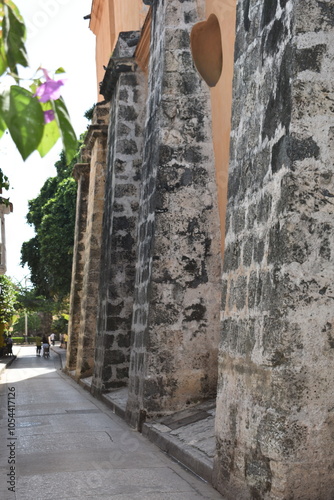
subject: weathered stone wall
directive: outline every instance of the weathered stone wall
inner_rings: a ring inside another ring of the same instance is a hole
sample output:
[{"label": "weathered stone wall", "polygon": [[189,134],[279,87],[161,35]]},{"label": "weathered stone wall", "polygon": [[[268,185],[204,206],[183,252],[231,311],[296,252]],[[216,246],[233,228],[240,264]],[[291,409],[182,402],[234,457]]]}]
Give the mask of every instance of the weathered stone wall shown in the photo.
[{"label": "weathered stone wall", "polygon": [[171,0],[155,2],[153,6],[149,90],[139,218],[137,275],[133,322],[133,344],[131,359],[127,416],[132,425],[140,426],[141,419],[155,414],[172,412],[200,400],[215,395],[217,372],[217,355],[220,300],[220,241],[210,117],[210,98],[208,90],[194,68],[190,51],[189,34],[192,25],[198,21],[197,1],[182,2]]},{"label": "weathered stone wall", "polygon": [[[119,71],[113,66],[116,59],[110,63],[113,68],[110,75],[106,74],[105,85],[111,97],[111,111],[109,127],[107,179],[103,230],[101,278],[99,291],[100,301],[96,350],[96,361],[93,382],[93,393],[127,385],[129,367],[132,314],[134,291],[138,207],[139,203],[139,187],[141,171],[143,139],[142,126],[143,119],[142,115],[146,96],[146,81],[141,71],[137,69],[133,59],[127,58],[133,55],[136,37],[124,33],[119,40],[116,54]],[[111,88],[109,83],[115,79]]]},{"label": "weathered stone wall", "polygon": [[238,2],[230,170],[223,282],[224,317],[219,362],[219,384],[217,404],[217,454],[215,466],[215,484],[228,499],[278,499],[329,500],[334,497],[333,436],[334,381],[333,256],[334,230],[333,207],[334,184],[333,173],[333,50],[333,3],[313,0],[244,0]]},{"label": "weathered stone wall", "polygon": [[90,179],[88,197],[86,230],[85,241],[85,259],[83,273],[83,285],[81,305],[80,330],[78,342],[76,373],[77,379],[93,375],[94,361],[98,297],[98,291],[100,271],[102,232],[102,221],[104,209],[106,157],[107,133],[107,125],[109,114],[109,107],[99,105],[95,107],[93,123],[101,122],[92,126],[88,133],[89,147],[91,151],[90,172]]},{"label": "weathered stone wall", "polygon": [[73,174],[78,184],[76,206],[76,216],[74,241],[70,300],[70,309],[68,329],[68,343],[66,361],[66,370],[71,371],[75,370],[77,362],[78,341],[80,329],[81,303],[84,262],[84,241],[86,229],[89,182],[90,163],[82,163],[75,165]]},{"label": "weathered stone wall", "polygon": [[102,223],[105,182],[107,125],[109,110],[108,106],[97,105],[95,109],[92,122],[85,139],[85,145],[82,151],[82,159],[88,163],[77,164],[74,169],[74,175],[78,183],[76,214],[75,237],[73,253],[72,279],[70,301],[69,337],[66,370],[75,371],[75,375],[78,379],[92,375],[94,360],[98,289],[100,266],[100,253],[102,233]]}]

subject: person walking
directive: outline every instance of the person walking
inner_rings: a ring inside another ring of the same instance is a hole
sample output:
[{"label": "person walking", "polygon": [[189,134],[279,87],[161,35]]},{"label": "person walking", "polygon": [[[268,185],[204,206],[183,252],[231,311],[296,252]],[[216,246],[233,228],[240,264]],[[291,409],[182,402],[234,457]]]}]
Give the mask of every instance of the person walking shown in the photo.
[{"label": "person walking", "polygon": [[44,358],[48,358],[50,353],[50,345],[47,337],[44,335],[42,339],[43,355]]},{"label": "person walking", "polygon": [[68,338],[68,334],[66,332],[63,336],[64,346],[65,349],[67,349]]},{"label": "person walking", "polygon": [[11,355],[12,356],[13,352],[12,354],[12,349],[13,341],[10,334],[9,336],[8,334],[7,340],[6,338],[7,355]]},{"label": "person walking", "polygon": [[55,344],[55,334],[53,333],[51,333],[50,337],[51,345],[54,346]]},{"label": "person walking", "polygon": [[41,356],[41,352],[42,340],[40,336],[37,336],[36,339],[36,354],[37,356]]}]

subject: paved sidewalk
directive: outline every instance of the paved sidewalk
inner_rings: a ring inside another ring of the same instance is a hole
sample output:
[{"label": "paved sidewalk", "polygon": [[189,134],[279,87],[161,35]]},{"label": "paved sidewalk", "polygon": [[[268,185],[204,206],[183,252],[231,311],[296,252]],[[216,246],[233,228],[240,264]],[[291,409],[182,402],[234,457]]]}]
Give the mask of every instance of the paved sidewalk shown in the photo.
[{"label": "paved sidewalk", "polygon": [[[21,347],[18,358],[2,375],[0,390],[0,436],[2,447],[0,458],[0,500],[80,500],[106,499],[119,500],[221,500],[222,496],[210,486],[174,462],[140,434],[132,430],[102,402],[95,399],[70,378],[62,373],[59,355],[52,351],[50,359],[36,357],[35,347]],[[8,412],[11,419],[8,425]]]},{"label": "paved sidewalk", "polygon": [[59,355],[62,369],[64,369],[66,364],[66,356],[67,350],[63,348],[60,347],[60,343],[56,341],[55,346],[51,346],[51,351],[58,354]]},{"label": "paved sidewalk", "polygon": [[[142,434],[171,457],[211,484],[216,441],[214,428],[215,418],[216,401],[212,399],[198,404],[188,409],[177,412],[172,415],[155,420],[148,421],[143,425]],[[126,406],[128,397],[128,388],[120,388],[102,394],[101,399],[115,414],[125,419]],[[66,350],[56,345],[51,349],[60,355],[63,369],[66,363]],[[79,381],[80,385],[89,391],[91,391],[92,377],[88,377]]]}]

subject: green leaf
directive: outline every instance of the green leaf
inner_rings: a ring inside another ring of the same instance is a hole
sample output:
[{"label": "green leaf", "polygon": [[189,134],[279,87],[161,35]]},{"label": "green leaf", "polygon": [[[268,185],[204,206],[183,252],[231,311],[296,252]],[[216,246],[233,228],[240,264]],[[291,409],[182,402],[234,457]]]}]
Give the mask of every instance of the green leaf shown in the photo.
[{"label": "green leaf", "polygon": [[21,64],[24,68],[28,66],[27,54],[25,46],[26,30],[23,19],[14,3],[10,0],[1,1],[0,16],[0,75],[4,73],[8,68],[12,73],[17,74],[17,64]]},{"label": "green leaf", "polygon": [[[44,125],[44,131],[43,136],[39,145],[37,149],[41,157],[44,157],[52,148],[56,143],[60,137],[60,132],[57,121],[54,120]],[[49,103],[42,103],[42,108],[44,112],[53,108]]]},{"label": "green leaf", "polygon": [[2,103],[3,99],[1,95],[0,96],[0,139],[7,128],[4,118],[3,113],[3,105]]},{"label": "green leaf", "polygon": [[0,76],[1,76],[6,72],[7,68],[7,61],[3,56],[2,58],[2,54],[1,45],[0,47]]},{"label": "green leaf", "polygon": [[7,176],[5,175],[4,174],[2,170],[0,168],[0,189],[2,188],[8,190],[10,186],[9,184],[9,180]]},{"label": "green leaf", "polygon": [[55,74],[62,74],[66,72],[61,66],[60,68],[58,68],[55,72]]},{"label": "green leaf", "polygon": [[12,0],[4,0],[4,3],[8,5],[11,9],[15,15],[18,18],[19,22],[20,20],[23,24],[24,22],[23,18],[18,8]]},{"label": "green leaf", "polygon": [[36,80],[37,81],[35,81],[30,85],[29,86],[30,89],[33,94],[35,94],[37,89],[41,84],[41,82]]},{"label": "green leaf", "polygon": [[8,65],[5,48],[4,31],[4,4],[0,2],[0,76],[3,75],[6,71],[8,67]]},{"label": "green leaf", "polygon": [[0,114],[0,139],[4,133],[7,129],[7,127],[2,115],[1,116],[1,111]]},{"label": "green leaf", "polygon": [[[19,64],[25,67],[29,66],[28,65],[28,61],[27,54],[24,42],[26,37],[26,29],[23,21],[21,16],[17,16],[15,12],[11,6],[7,5],[8,15],[5,17],[6,21],[6,26],[8,26],[6,31],[7,53],[7,58],[8,64],[11,70],[17,73],[16,69],[16,65]],[[6,6],[5,11],[6,13]]]},{"label": "green leaf", "polygon": [[75,132],[71,124],[69,115],[66,106],[62,97],[54,101],[55,107],[55,113],[56,117],[59,127],[62,139],[67,162],[69,163],[73,158],[77,152],[78,143]]},{"label": "green leaf", "polygon": [[1,45],[1,40],[0,43],[0,76],[2,76],[6,71],[8,66],[7,65],[7,60],[4,55],[3,47]]},{"label": "green leaf", "polygon": [[40,102],[27,90],[15,85],[12,85],[9,93],[3,101],[3,116],[12,138],[21,155],[24,160],[37,148],[41,141],[44,130],[44,114]]}]

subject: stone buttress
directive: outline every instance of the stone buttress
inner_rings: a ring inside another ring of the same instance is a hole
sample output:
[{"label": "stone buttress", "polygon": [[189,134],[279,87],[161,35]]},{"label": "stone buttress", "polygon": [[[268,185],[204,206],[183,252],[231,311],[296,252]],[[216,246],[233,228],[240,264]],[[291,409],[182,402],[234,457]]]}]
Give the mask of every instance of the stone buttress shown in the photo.
[{"label": "stone buttress", "polygon": [[70,305],[69,338],[66,368],[69,371],[75,371],[74,376],[78,379],[92,375],[94,362],[98,289],[100,268],[100,255],[102,232],[102,219],[104,207],[105,179],[105,167],[107,128],[106,122],[109,114],[108,106],[98,104],[95,108],[92,123],[87,133],[82,156],[87,163],[75,165],[74,174],[78,182],[77,206],[73,266]]},{"label": "stone buttress", "polygon": [[220,235],[211,131],[209,91],[195,70],[190,51],[189,35],[192,26],[198,19],[197,1],[153,1],[147,110],[139,212],[135,299],[132,326],[132,341],[127,418],[132,425],[140,428],[143,419],[159,414],[168,414],[201,400],[215,396],[217,379],[217,352],[219,332],[220,290]]},{"label": "stone buttress", "polygon": [[70,303],[70,309],[68,329],[69,336],[68,341],[66,361],[66,368],[69,372],[75,370],[77,359],[78,345],[78,341],[80,326],[81,302],[84,261],[84,240],[86,228],[87,214],[87,208],[89,184],[89,175],[90,167],[89,163],[81,163],[75,165],[73,173],[78,185],[77,189],[76,212],[76,216],[74,240],[71,284]]},{"label": "stone buttress", "polygon": [[128,381],[134,289],[137,225],[143,144],[142,117],[146,95],[146,78],[137,65],[133,56],[139,37],[138,32],[122,32],[120,36],[116,48],[107,68],[101,91],[107,101],[111,101],[109,129],[106,185],[105,210],[103,226],[101,273],[99,290],[100,302],[98,317],[95,365],[92,387],[94,395],[113,388],[126,386]]},{"label": "stone buttress", "polygon": [[330,500],[334,498],[334,369],[334,249],[333,102],[334,98],[333,77],[334,39],[332,2],[308,0],[244,0],[237,3],[237,22],[229,184],[223,278],[223,321],[219,365],[216,429],[217,437],[217,454],[215,464],[215,485],[227,499],[277,499]]}]

